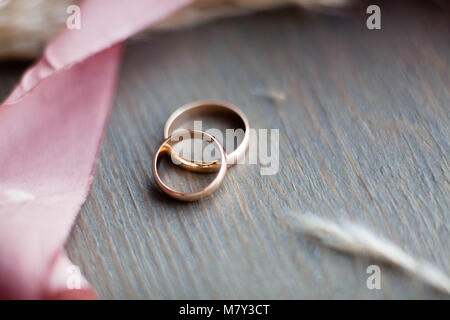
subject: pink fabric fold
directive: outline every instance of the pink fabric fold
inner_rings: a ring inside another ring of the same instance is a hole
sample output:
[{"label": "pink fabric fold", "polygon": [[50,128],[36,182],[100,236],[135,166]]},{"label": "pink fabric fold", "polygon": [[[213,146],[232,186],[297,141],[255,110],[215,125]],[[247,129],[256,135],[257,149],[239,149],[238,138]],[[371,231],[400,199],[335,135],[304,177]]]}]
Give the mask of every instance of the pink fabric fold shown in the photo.
[{"label": "pink fabric fold", "polygon": [[63,29],[53,42],[48,45],[42,58],[26,72],[18,86],[0,108],[0,298],[25,299],[60,298],[90,298],[95,297],[88,284],[83,278],[79,280],[80,290],[75,292],[69,285],[72,265],[64,251],[64,244],[80,208],[86,198],[93,174],[96,157],[113,97],[120,59],[121,46],[120,42],[150,24],[158,21],[189,2],[189,0],[128,0],[84,0],[81,9],[81,30]]}]

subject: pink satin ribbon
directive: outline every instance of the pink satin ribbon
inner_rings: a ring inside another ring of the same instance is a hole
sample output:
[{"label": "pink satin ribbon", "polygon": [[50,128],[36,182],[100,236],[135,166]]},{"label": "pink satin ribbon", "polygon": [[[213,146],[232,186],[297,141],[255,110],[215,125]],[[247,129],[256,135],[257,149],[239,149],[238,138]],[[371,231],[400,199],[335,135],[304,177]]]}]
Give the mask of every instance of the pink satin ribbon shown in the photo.
[{"label": "pink satin ribbon", "polygon": [[81,206],[86,198],[93,175],[96,157],[113,97],[120,59],[121,41],[187,4],[191,0],[85,0],[81,7],[81,30],[64,29],[47,47],[41,60],[28,70],[17,87],[0,107],[0,298],[25,299],[60,298],[94,298],[95,294],[85,280],[81,279],[81,290],[69,290],[68,279],[72,274],[71,264],[64,251],[64,244]]}]

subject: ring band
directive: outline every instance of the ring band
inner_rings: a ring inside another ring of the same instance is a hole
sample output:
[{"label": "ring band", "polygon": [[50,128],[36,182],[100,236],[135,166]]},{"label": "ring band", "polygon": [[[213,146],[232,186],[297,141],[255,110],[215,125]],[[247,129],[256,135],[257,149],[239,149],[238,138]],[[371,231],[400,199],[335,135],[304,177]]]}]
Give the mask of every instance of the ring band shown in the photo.
[{"label": "ring band", "polygon": [[[191,115],[199,116],[203,113],[220,112],[231,112],[238,116],[242,122],[244,127],[244,136],[239,146],[229,154],[227,154],[227,165],[231,166],[235,164],[244,156],[249,144],[250,134],[248,119],[242,111],[234,105],[218,101],[199,101],[197,102],[189,103],[175,110],[168,119],[164,127],[164,139],[167,139],[178,127],[185,120]],[[178,161],[180,166],[188,170],[198,172],[216,172],[220,170],[221,166],[218,161],[207,161],[189,160],[182,157],[171,148],[168,150],[174,158]]]},{"label": "ring band", "polygon": [[[167,152],[173,156],[174,156],[172,146],[180,140],[175,138],[183,136],[184,135],[175,133],[164,140],[157,150],[153,159],[152,168],[153,176],[157,184],[161,189],[165,193],[173,198],[183,201],[195,201],[210,195],[220,187],[225,177],[227,170],[227,158],[225,150],[218,140],[209,134],[198,130],[184,130],[184,132],[188,132],[191,138],[197,138],[200,134],[204,141],[211,142],[215,144],[220,153],[220,161],[214,161],[214,164],[219,167],[217,174],[210,184],[200,191],[192,192],[180,192],[173,189],[168,186],[163,182],[158,173],[158,166],[160,154]],[[179,157],[182,157],[178,154]]]}]

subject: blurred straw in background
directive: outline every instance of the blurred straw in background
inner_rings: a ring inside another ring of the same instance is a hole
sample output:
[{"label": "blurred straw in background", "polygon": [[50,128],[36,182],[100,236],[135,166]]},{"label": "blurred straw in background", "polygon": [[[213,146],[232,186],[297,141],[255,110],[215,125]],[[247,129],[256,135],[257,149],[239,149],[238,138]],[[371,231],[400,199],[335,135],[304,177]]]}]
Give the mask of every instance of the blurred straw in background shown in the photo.
[{"label": "blurred straw in background", "polygon": [[[69,15],[66,11],[70,5],[79,5],[82,0],[0,0],[0,59],[30,59],[38,57],[46,43],[54,36],[65,22]],[[220,17],[238,15],[255,11],[290,5],[298,5],[310,8],[333,7],[348,3],[348,0],[196,0],[193,4],[176,13],[152,28],[166,30],[191,25]]]}]

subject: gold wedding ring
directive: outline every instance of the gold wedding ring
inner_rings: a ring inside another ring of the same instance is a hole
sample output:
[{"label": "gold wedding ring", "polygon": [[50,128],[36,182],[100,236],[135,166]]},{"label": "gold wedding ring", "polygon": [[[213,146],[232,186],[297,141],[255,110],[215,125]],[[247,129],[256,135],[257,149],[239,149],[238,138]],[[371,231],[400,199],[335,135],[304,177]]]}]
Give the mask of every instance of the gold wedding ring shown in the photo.
[{"label": "gold wedding ring", "polygon": [[[217,139],[205,132],[194,130],[184,130],[184,132],[180,131],[176,132],[172,135],[166,138],[156,151],[152,165],[153,176],[157,184],[161,189],[164,192],[168,195],[176,199],[183,201],[195,201],[210,195],[220,187],[225,177],[227,170],[227,157],[224,148]],[[220,154],[220,160],[215,162],[220,167],[214,179],[202,190],[194,192],[179,192],[166,185],[160,177],[158,171],[158,167],[160,155],[167,153],[171,154],[172,150],[172,146],[180,141],[179,138],[184,136],[187,131],[191,139],[197,138],[201,135],[202,140],[214,143]]]},{"label": "gold wedding ring", "polygon": [[[243,112],[234,105],[217,101],[199,101],[184,105],[173,112],[165,124],[163,134],[164,140],[157,150],[153,159],[152,168],[154,179],[163,192],[176,199],[183,201],[195,201],[210,195],[219,188],[225,177],[228,167],[234,165],[244,156],[249,144],[250,134],[249,122]],[[222,118],[232,115],[237,116],[242,123],[244,132],[244,136],[238,147],[229,154],[226,153],[224,148],[221,143],[213,136],[205,132],[197,130],[190,130],[180,127],[187,119],[198,118],[212,114],[217,115]],[[217,172],[215,178],[204,189],[194,192],[180,192],[173,189],[164,183],[160,177],[158,171],[158,166],[160,154],[168,153],[172,158],[172,162],[190,171],[201,172]],[[185,137],[187,132],[188,139],[196,139],[200,137],[205,141],[213,143],[220,154],[220,158],[212,160],[194,159],[187,159],[175,151],[174,146],[176,143],[180,142],[180,138]]]},{"label": "gold wedding ring", "polygon": [[[241,142],[237,148],[227,155],[227,164],[229,167],[237,163],[244,156],[249,144],[250,135],[249,124],[248,120],[244,113],[238,108],[231,104],[218,101],[208,100],[206,101],[199,101],[187,104],[174,111],[165,123],[163,135],[165,140],[166,139],[175,132],[183,122],[190,118],[200,118],[205,115],[212,114],[216,114],[221,117],[232,114],[238,117],[242,123],[244,132],[244,136]],[[201,172],[215,172],[220,170],[220,164],[218,161],[210,160],[195,160],[185,159],[174,150],[170,149],[172,156],[178,161],[180,166],[190,171]]]}]

